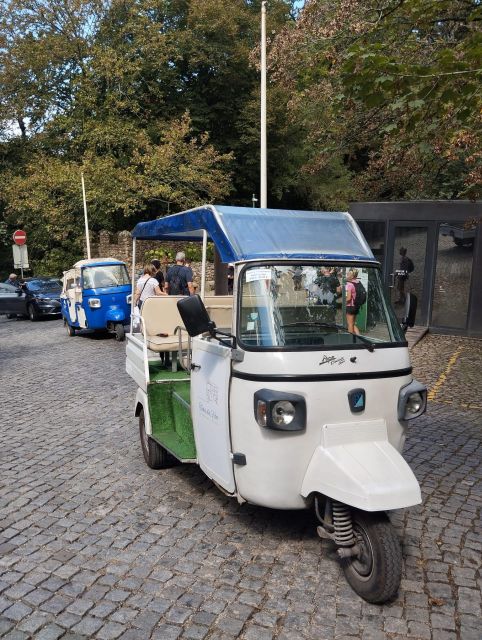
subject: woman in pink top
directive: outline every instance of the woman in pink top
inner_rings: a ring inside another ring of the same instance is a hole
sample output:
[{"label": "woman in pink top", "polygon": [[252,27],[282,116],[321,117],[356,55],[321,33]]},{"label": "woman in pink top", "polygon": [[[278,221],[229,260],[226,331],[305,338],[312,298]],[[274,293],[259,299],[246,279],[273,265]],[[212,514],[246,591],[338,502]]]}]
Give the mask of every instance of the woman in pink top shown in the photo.
[{"label": "woman in pink top", "polygon": [[358,272],[356,269],[348,270],[347,276],[346,289],[346,318],[348,331],[352,333],[359,334],[359,330],[355,323],[358,311],[355,307],[356,291],[354,283],[358,283]]}]

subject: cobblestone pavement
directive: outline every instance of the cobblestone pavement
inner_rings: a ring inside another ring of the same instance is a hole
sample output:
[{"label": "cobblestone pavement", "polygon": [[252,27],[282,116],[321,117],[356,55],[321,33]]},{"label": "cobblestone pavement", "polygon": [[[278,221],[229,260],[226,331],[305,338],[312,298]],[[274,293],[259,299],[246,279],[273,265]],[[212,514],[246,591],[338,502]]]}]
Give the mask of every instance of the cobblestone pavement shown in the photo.
[{"label": "cobblestone pavement", "polygon": [[[392,516],[403,541],[404,573],[399,595],[393,603],[383,606],[368,605],[346,585],[330,543],[318,540],[312,515],[304,512],[283,512],[239,505],[217,491],[196,466],[180,466],[155,473],[143,463],[132,408],[135,385],[124,372],[124,346],[107,337],[80,336],[68,339],[58,320],[35,323],[0,319],[0,326],[0,636],[10,639],[136,639],[289,640],[345,638],[375,639],[398,638],[479,640],[481,607],[479,510],[481,499],[480,446],[481,410],[463,408],[462,404],[476,405],[475,394],[480,388],[480,373],[473,367],[482,342],[430,336],[413,350],[417,377],[439,387],[427,414],[412,427],[405,453],[423,487],[423,505]],[[464,347],[446,373],[459,343]]]}]

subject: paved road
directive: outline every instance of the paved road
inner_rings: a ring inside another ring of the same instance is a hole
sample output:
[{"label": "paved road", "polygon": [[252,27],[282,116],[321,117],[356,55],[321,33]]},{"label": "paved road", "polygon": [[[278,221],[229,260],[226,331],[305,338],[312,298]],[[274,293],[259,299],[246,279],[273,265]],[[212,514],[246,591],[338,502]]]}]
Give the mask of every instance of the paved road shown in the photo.
[{"label": "paved road", "polygon": [[[416,368],[435,390],[429,412],[411,430],[406,455],[423,487],[423,506],[394,514],[393,520],[404,541],[404,576],[397,601],[381,607],[367,604],[349,590],[329,543],[319,541],[311,514],[282,512],[238,505],[218,492],[194,465],[156,472],[147,469],[141,455],[135,421],[130,414],[135,386],[124,372],[124,346],[110,338],[66,337],[59,321],[10,321],[0,317],[0,635],[10,639],[35,638],[39,640],[94,638],[102,639],[208,639],[285,640],[347,638],[373,639],[400,638],[480,640],[480,514],[481,490],[480,450],[480,371],[481,341],[463,341],[431,336],[413,350]],[[471,383],[472,391],[461,396],[447,390],[466,389]]]}]

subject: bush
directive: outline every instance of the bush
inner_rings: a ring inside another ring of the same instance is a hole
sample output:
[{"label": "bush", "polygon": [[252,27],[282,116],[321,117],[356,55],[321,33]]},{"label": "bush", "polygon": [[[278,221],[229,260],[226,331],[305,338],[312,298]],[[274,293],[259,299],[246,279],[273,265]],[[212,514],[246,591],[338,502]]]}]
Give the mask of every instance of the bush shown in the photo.
[{"label": "bush", "polygon": [[[170,263],[174,263],[175,259],[176,251],[163,249],[160,248],[146,251],[144,255],[144,261],[147,262],[157,259],[161,261],[167,256]],[[186,254],[186,258],[192,262],[202,262],[202,246],[200,243],[190,242],[184,245],[183,250]],[[214,244],[208,241],[207,248],[207,261],[214,262]]]}]

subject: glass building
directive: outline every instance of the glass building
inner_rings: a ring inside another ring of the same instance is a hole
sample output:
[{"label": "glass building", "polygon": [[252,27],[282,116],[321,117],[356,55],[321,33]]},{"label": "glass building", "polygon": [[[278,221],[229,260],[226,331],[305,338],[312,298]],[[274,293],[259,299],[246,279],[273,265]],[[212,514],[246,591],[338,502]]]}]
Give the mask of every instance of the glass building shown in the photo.
[{"label": "glass building", "polygon": [[475,336],[482,337],[482,202],[454,201],[412,201],[408,202],[381,202],[353,203],[350,207],[350,213],[359,225],[375,256],[382,263],[384,283],[389,292],[397,314],[401,316],[403,309],[403,299],[407,292],[416,293],[418,300],[416,324],[429,327],[434,332]]}]

